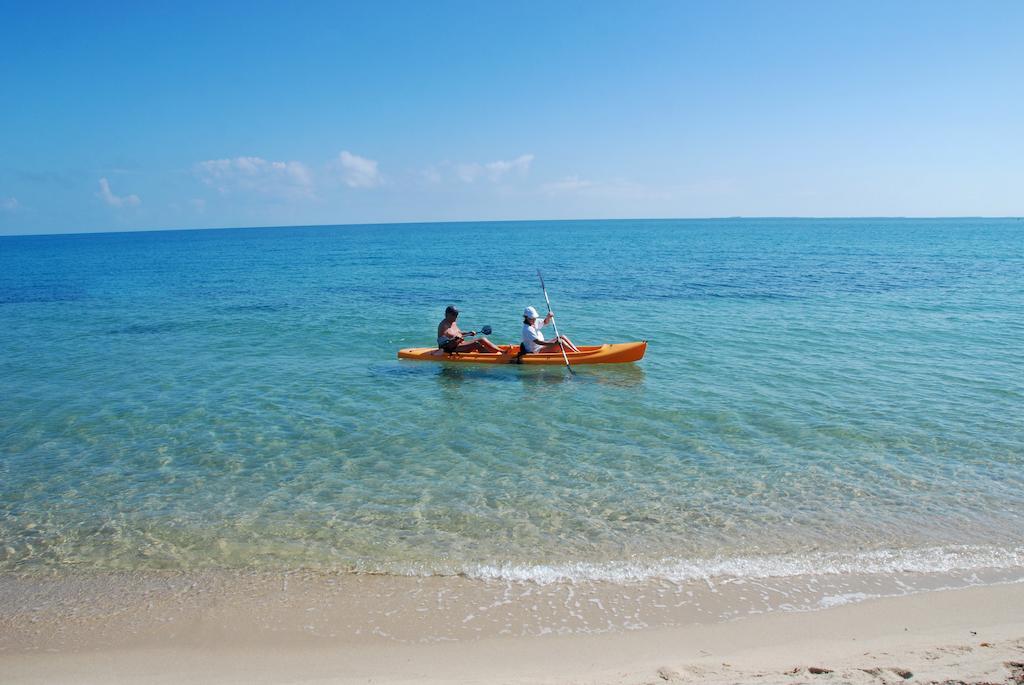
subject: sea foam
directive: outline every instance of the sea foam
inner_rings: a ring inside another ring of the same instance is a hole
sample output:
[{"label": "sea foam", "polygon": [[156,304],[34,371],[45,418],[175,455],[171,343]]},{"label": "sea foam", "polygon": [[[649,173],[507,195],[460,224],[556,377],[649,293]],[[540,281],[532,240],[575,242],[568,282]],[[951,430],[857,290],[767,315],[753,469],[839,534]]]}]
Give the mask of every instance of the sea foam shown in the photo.
[{"label": "sea foam", "polygon": [[1004,548],[973,546],[955,546],[918,549],[869,551],[853,553],[819,552],[802,555],[778,555],[692,559],[667,559],[654,562],[631,561],[596,563],[517,564],[483,564],[466,569],[465,576],[479,579],[530,582],[541,584],[582,581],[617,583],[632,583],[658,580],[679,583],[701,580],[786,578],[802,576],[886,574],[935,574],[990,570],[1024,570],[1024,548]]}]

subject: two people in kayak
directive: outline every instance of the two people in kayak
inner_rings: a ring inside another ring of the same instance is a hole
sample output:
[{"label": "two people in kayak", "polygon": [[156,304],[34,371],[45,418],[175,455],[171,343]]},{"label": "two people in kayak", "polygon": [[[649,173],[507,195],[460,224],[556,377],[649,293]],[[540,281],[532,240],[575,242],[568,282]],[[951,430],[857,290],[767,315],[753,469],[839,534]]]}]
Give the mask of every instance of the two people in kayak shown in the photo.
[{"label": "two people in kayak", "polygon": [[[445,311],[445,318],[438,324],[437,335],[437,345],[440,350],[449,353],[478,352],[501,354],[503,350],[483,336],[471,342],[465,339],[477,335],[476,331],[463,332],[458,326],[457,321],[460,312],[455,306],[449,305]],[[552,322],[554,314],[550,312],[542,319],[536,309],[531,306],[524,309],[520,354],[557,353],[562,347],[567,352],[579,352],[578,348],[565,336],[559,336],[552,340],[546,340],[541,329]]]}]

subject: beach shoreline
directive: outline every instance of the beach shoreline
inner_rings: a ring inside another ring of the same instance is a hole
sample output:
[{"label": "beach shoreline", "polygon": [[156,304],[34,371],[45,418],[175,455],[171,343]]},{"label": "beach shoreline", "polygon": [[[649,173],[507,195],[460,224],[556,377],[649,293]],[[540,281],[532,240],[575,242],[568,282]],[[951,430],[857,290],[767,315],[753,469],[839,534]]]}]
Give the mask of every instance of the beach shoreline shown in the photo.
[{"label": "beach shoreline", "polygon": [[[359,601],[378,603],[388,596],[388,577],[347,577],[345,583],[363,584],[368,591],[353,598],[353,585],[344,586],[344,595],[355,600],[329,614],[326,624],[303,604],[312,588],[288,587],[288,574],[277,579],[292,601],[275,600],[268,584],[261,595],[251,587],[231,598],[208,596],[193,581],[180,585],[149,586],[149,605],[135,605],[136,614],[97,595],[91,611],[74,608],[78,618],[69,618],[69,603],[58,601],[36,614],[6,610],[0,626],[0,667],[6,683],[77,682],[341,682],[529,682],[640,683],[674,681],[792,683],[823,679],[832,682],[903,682],[910,672],[915,682],[1020,682],[1022,670],[1006,664],[1024,662],[1024,582],[871,599],[816,611],[776,611],[727,620],[587,633],[532,635],[462,634],[426,643],[408,640],[378,631],[345,631],[345,617],[358,621]],[[410,635],[437,633],[443,623],[458,622],[449,611],[414,611],[398,618]],[[510,604],[525,617],[536,611],[533,600],[514,599]],[[426,579],[429,592],[444,591],[444,584],[466,579]],[[49,591],[34,580],[41,597]],[[85,592],[102,593],[103,587],[95,586]],[[811,667],[832,672],[811,673]]]},{"label": "beach shoreline", "polygon": [[[0,489],[0,682],[199,682],[263,681],[640,682],[699,679],[716,682],[891,679],[1006,681],[1017,644],[1024,572],[1024,472],[1019,349],[1007,345],[1019,322],[1020,225],[1008,221],[832,219],[664,222],[522,223],[507,228],[550,238],[545,263],[558,264],[558,307],[576,341],[634,339],[636,325],[660,352],[631,367],[577,372],[405,364],[394,350],[429,343],[444,304],[464,304],[466,325],[495,324],[495,342],[514,341],[520,308],[539,295],[477,286],[521,281],[492,268],[522,258],[517,242],[464,240],[469,225],[418,227],[273,229],[12,241],[2,256],[6,374],[2,374]],[[455,281],[435,279],[453,262],[466,266]]]}]

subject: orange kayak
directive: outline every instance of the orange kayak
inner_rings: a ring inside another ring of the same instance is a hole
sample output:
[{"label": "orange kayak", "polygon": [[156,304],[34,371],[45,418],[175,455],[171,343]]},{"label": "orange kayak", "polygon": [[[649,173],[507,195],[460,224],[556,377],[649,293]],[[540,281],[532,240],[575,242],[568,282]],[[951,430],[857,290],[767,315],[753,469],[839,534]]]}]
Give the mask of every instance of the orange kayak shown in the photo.
[{"label": "orange kayak", "polygon": [[[494,353],[473,352],[449,354],[435,348],[406,348],[398,351],[398,359],[443,362],[508,364],[516,361],[520,345],[502,345],[502,354]],[[612,363],[627,363],[641,360],[645,353],[647,342],[642,341],[592,346],[580,346],[580,352],[567,352],[569,365],[603,364]],[[520,358],[523,365],[565,365],[561,352],[528,354]]]}]

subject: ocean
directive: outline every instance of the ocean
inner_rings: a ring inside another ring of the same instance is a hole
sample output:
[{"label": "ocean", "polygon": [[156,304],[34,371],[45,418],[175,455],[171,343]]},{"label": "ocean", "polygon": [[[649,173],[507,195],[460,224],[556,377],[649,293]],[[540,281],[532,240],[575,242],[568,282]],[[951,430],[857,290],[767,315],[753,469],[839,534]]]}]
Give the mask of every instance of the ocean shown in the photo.
[{"label": "ocean", "polygon": [[[725,579],[790,584],[797,578],[901,578],[900,587],[1024,580],[1024,222],[1013,219],[776,219],[458,223],[141,232],[0,238],[0,575],[60,577],[86,573],[302,572],[545,584],[715,583]],[[579,369],[434,364],[396,359],[400,347],[431,346],[446,304],[458,304],[464,330],[490,325],[494,343],[518,342],[523,307],[545,308],[536,270],[542,269],[561,331],[579,344],[648,340],[647,356],[637,364]],[[815,599],[819,603],[863,595],[862,588]]]}]

